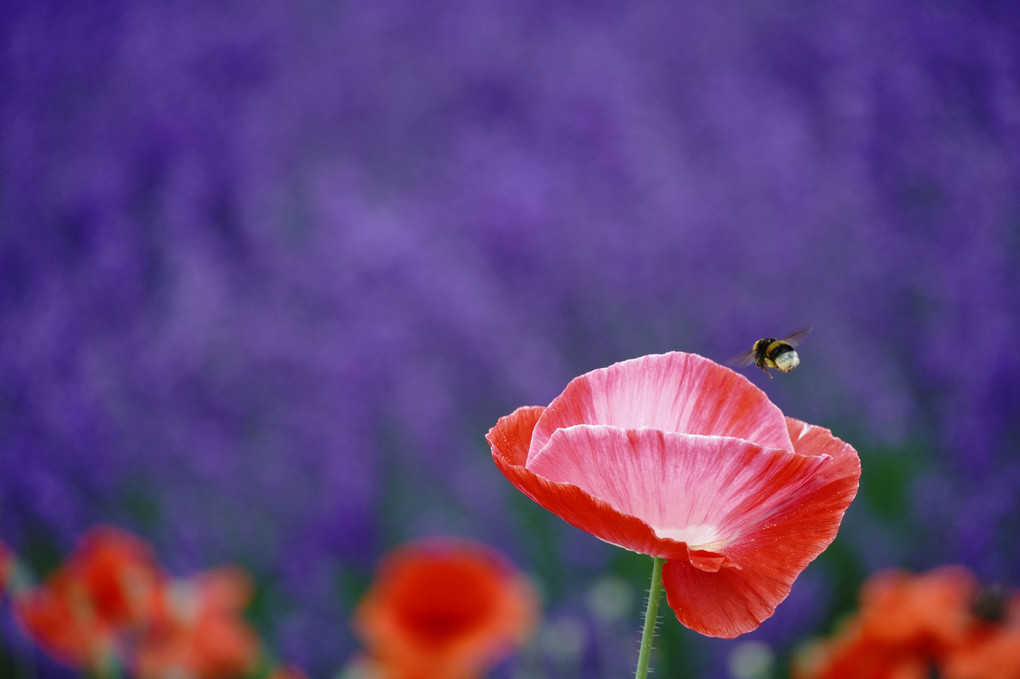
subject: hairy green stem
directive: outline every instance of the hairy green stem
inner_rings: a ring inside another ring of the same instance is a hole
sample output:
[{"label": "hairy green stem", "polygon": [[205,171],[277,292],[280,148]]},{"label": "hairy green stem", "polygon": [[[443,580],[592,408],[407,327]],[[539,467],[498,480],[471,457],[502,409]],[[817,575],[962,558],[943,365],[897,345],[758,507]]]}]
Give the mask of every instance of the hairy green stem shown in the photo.
[{"label": "hairy green stem", "polygon": [[649,667],[652,645],[657,618],[661,587],[661,575],[664,559],[653,557],[653,567],[646,611],[635,679],[646,679]]}]

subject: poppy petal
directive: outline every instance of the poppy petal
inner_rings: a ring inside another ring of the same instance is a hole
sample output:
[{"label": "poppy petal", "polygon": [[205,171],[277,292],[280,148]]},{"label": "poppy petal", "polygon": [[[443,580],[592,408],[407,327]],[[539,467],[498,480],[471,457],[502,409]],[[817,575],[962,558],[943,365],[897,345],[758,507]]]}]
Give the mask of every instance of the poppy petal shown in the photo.
[{"label": "poppy petal", "polygon": [[[833,436],[829,430],[786,418],[797,455],[824,461],[808,478],[777,490],[772,498],[747,496],[745,502],[734,508],[731,519],[746,521],[745,529],[722,551],[741,568],[724,568],[714,574],[700,570],[681,560],[671,560],[664,565],[663,580],[669,604],[683,625],[706,635],[730,638],[757,628],[788,594],[797,575],[834,540],[844,512],[856,494],[860,473],[859,460],[851,447]],[[755,504],[763,499],[766,505]]]},{"label": "poppy petal", "polygon": [[495,426],[487,433],[486,438],[490,444],[494,457],[507,464],[523,466],[527,460],[529,448],[535,425],[546,408],[538,406],[525,406],[519,408],[509,415],[500,418]]},{"label": "poppy petal", "polygon": [[[575,485],[591,496],[604,501],[619,513],[634,516],[649,524],[661,539],[685,543],[692,549],[725,554],[727,544],[740,536],[748,522],[747,511],[734,515],[734,508],[757,506],[768,513],[776,495],[790,494],[789,488],[804,484],[829,458],[808,457],[781,451],[770,451],[740,439],[667,433],[652,429],[624,430],[613,427],[584,425],[557,431],[543,450],[528,461],[527,469],[550,481]],[[591,527],[585,529],[599,534]]]},{"label": "poppy petal", "polygon": [[527,447],[535,423],[541,415],[543,407],[524,407],[500,419],[486,437],[490,444],[494,462],[507,479],[529,498],[574,526],[592,533],[604,541],[641,553],[680,558],[687,558],[687,545],[669,540],[661,540],[647,523],[636,517],[623,513],[572,484],[551,482],[524,467]]},{"label": "poppy petal", "polygon": [[354,613],[354,628],[372,654],[382,677],[480,677],[483,670],[528,638],[535,624],[540,604],[532,584],[499,554],[480,544],[450,539],[434,539],[406,545],[390,553],[378,571],[374,582]]},{"label": "poppy petal", "polygon": [[556,430],[580,424],[603,424],[625,429],[652,428],[668,432],[736,437],[751,441],[767,448],[791,449],[790,438],[781,410],[769,401],[765,394],[744,377],[701,356],[678,352],[646,356],[618,363],[575,378],[544,412],[536,427],[531,447],[531,456],[542,449]]}]

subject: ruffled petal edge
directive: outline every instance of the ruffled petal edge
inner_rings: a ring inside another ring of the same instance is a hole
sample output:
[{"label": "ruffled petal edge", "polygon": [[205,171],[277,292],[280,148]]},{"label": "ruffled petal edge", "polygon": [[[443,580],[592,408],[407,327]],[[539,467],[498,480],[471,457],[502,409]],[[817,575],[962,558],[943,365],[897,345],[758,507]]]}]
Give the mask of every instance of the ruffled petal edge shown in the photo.
[{"label": "ruffled petal edge", "polygon": [[[528,470],[524,465],[527,460],[527,448],[535,425],[544,409],[540,407],[522,407],[499,420],[486,436],[491,448],[494,462],[507,479],[519,490],[538,504],[578,528],[592,534],[606,542],[633,551],[660,557],[688,559],[690,554],[686,543],[659,537],[648,523],[635,517],[621,512],[573,484],[552,482]],[[700,559],[711,568],[714,561],[707,554]]]},{"label": "ruffled petal edge", "polygon": [[837,438],[827,429],[807,424],[793,418],[786,418],[796,453],[808,456],[827,456],[831,459],[821,466],[810,484],[799,489],[791,501],[784,503],[762,523],[723,550],[740,568],[726,568],[714,573],[705,572],[681,560],[671,560],[664,565],[663,580],[668,602],[681,623],[697,632],[714,637],[732,638],[756,629],[788,595],[796,578],[834,539],[846,510],[857,492],[861,470],[859,458],[853,448]]}]

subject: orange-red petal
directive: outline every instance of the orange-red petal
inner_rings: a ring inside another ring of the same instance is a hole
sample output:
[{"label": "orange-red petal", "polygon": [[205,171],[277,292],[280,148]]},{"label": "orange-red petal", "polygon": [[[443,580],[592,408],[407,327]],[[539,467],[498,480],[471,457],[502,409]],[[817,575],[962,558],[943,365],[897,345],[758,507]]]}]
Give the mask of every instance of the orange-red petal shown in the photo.
[{"label": "orange-red petal", "polygon": [[106,623],[115,626],[143,623],[151,617],[163,583],[164,577],[147,542],[133,534],[114,527],[102,526],[91,530],[84,535],[79,545],[62,569],[87,591],[96,615]]},{"label": "orange-red petal", "polygon": [[445,679],[479,676],[489,664],[523,641],[531,633],[537,614],[537,597],[530,583],[499,555],[484,546],[464,541],[431,540],[404,546],[390,554],[380,569],[374,583],[355,613],[355,628],[367,646],[382,676],[403,679],[422,677]]},{"label": "orange-red petal", "polygon": [[146,542],[136,536],[113,527],[98,527],[85,534],[75,551],[61,567],[49,576],[44,584],[17,596],[14,609],[16,616],[31,637],[51,654],[67,663],[80,668],[95,669],[110,661],[121,637],[136,626],[144,624],[152,618],[163,584],[162,575]]},{"label": "orange-red petal", "polygon": [[1020,627],[1013,626],[1000,628],[969,643],[961,644],[957,647],[951,649],[943,667],[943,676],[947,679],[1015,679],[1020,676]]},{"label": "orange-red petal", "polygon": [[[590,527],[597,527],[599,532],[594,534],[605,541],[617,545],[626,545],[634,551],[649,554],[659,553],[668,548],[645,521],[617,510],[603,500],[597,499],[573,484],[552,482],[528,470],[524,465],[527,458],[527,447],[533,428],[543,409],[535,407],[524,407],[499,420],[494,428],[487,435],[496,465],[508,480],[529,498],[578,528],[591,532]],[[674,543],[673,550],[665,552],[679,557],[686,554],[686,546],[681,543]]]},{"label": "orange-red petal", "polygon": [[103,666],[115,653],[115,629],[107,622],[97,616],[87,591],[83,588],[81,583],[71,578],[64,572],[57,572],[50,577],[45,585],[23,592],[13,599],[13,610],[15,618],[31,639],[55,658],[71,666],[84,670],[93,670]]},{"label": "orange-red petal", "polygon": [[788,485],[775,484],[770,493],[763,492],[759,498],[770,503],[770,509],[761,516],[752,495],[737,511],[746,513],[748,521],[741,535],[721,551],[741,568],[725,568],[716,573],[705,572],[679,560],[671,560],[664,565],[663,580],[669,604],[683,624],[706,635],[730,638],[757,628],[788,594],[797,575],[834,540],[843,515],[857,491],[860,472],[859,460],[851,447],[836,438],[828,430],[787,418],[796,454],[810,457],[825,456],[825,461],[810,477]]},{"label": "orange-red petal", "polygon": [[224,567],[197,574],[185,580],[175,581],[169,585],[167,605],[160,618],[140,632],[130,663],[134,675],[142,679],[161,679],[172,676],[186,676],[198,679],[224,679],[247,675],[255,666],[262,650],[257,634],[239,613],[253,594],[251,578],[245,571],[234,567]]},{"label": "orange-red petal", "polygon": [[855,620],[845,625],[841,633],[832,639],[816,642],[801,650],[794,659],[791,675],[795,679],[927,679],[932,676],[930,659],[922,654],[915,653],[908,649],[893,648],[877,643],[862,632]]},{"label": "orange-red petal", "polygon": [[967,569],[961,566],[944,566],[922,574],[916,574],[898,570],[882,571],[871,576],[861,589],[859,597],[861,605],[859,616],[862,631],[867,637],[887,646],[915,651],[933,657],[941,657],[948,648],[958,645],[966,636],[972,621],[970,604],[979,586],[977,578]]}]

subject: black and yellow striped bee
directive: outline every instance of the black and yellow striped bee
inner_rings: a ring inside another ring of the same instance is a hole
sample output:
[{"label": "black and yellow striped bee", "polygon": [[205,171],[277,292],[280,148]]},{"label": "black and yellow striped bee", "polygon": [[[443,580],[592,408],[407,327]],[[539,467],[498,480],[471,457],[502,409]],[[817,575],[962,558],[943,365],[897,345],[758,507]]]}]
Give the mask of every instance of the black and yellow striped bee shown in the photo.
[{"label": "black and yellow striped bee", "polygon": [[808,327],[781,339],[767,337],[757,340],[749,351],[739,354],[729,361],[730,365],[745,367],[753,363],[763,370],[771,379],[772,375],[769,371],[769,367],[784,373],[792,372],[800,363],[800,358],[795,348],[812,328]]}]

